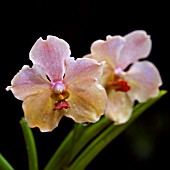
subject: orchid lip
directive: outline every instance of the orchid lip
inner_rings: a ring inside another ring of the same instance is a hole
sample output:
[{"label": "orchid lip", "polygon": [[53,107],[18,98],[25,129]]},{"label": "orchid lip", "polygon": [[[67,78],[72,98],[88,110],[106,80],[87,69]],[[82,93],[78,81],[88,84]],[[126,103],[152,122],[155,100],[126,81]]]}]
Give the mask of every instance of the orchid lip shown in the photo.
[{"label": "orchid lip", "polygon": [[121,80],[117,82],[110,82],[109,85],[113,87],[116,91],[127,92],[131,89],[131,88],[126,81],[122,80]]},{"label": "orchid lip", "polygon": [[63,100],[64,101],[60,101],[56,103],[54,109],[53,107],[53,111],[58,110],[62,110],[63,108],[66,109],[70,108],[70,107],[67,101]]}]

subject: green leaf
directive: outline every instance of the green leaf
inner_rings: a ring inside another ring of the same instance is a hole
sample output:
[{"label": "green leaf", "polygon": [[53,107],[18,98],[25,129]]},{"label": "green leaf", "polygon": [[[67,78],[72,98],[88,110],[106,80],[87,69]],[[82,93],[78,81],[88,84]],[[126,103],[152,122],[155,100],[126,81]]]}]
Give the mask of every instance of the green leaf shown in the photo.
[{"label": "green leaf", "polygon": [[26,145],[28,157],[29,165],[29,170],[38,170],[38,161],[36,147],[34,139],[34,137],[31,130],[27,125],[24,118],[23,117],[20,121],[20,123],[23,133]]},{"label": "green leaf", "polygon": [[67,169],[68,170],[76,170],[74,169],[84,170],[86,166],[90,163],[97,154],[106,146],[123,131],[142,113],[148,108],[162,97],[168,91],[162,90],[157,97],[154,98],[147,101],[147,102],[139,104],[134,110],[131,118],[127,123],[120,125],[116,126],[112,124],[110,125],[88,145],[75,160]]},{"label": "green leaf", "polygon": [[3,157],[1,153],[0,154],[0,170],[14,170],[14,169],[7,160]]}]

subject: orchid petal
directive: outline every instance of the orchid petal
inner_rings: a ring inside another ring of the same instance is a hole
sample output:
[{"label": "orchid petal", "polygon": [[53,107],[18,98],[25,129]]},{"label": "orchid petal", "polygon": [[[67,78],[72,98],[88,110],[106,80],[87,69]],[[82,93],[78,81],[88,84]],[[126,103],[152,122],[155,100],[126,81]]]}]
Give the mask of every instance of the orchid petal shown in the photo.
[{"label": "orchid petal", "polygon": [[59,122],[63,115],[62,111],[53,111],[54,105],[54,101],[51,99],[50,94],[51,96],[51,91],[49,90],[45,90],[35,95],[33,95],[26,98],[23,103],[23,108],[26,120],[27,123],[29,127],[34,128],[32,127],[37,127],[41,130],[39,131],[46,132],[51,131],[56,127],[57,127]]},{"label": "orchid petal", "polygon": [[158,95],[159,91],[159,86],[163,85],[162,84],[162,81],[159,72],[155,66],[150,62],[146,61],[142,61],[142,62],[135,62],[126,74],[125,79],[126,77],[126,80],[131,87],[131,90],[129,91],[129,95],[132,100],[137,100],[140,102],[144,102],[150,98],[156,97]]},{"label": "orchid petal", "polygon": [[103,115],[104,114],[106,107],[106,100],[107,98],[106,93],[104,89],[101,85],[98,84],[96,80],[91,78],[87,80],[85,79],[80,82],[76,82],[69,85],[68,87],[69,93],[70,91],[70,96],[67,101],[68,102],[70,107],[67,111],[65,115],[66,116],[71,118],[76,122],[80,123],[85,122],[94,122],[98,121],[102,114]]},{"label": "orchid petal", "polygon": [[[108,81],[111,76],[111,74],[115,73],[114,72],[114,71],[115,70],[110,67],[108,66],[110,65],[104,64],[103,73],[101,77],[99,79],[99,83],[104,87],[106,87],[108,83]],[[83,57],[84,58],[93,58],[93,55],[92,54],[88,54]]]},{"label": "orchid petal", "polygon": [[123,47],[125,40],[123,37],[119,36],[107,36],[107,40],[106,41],[100,40],[95,41],[91,46],[91,48],[92,58],[95,59],[99,62],[104,61],[106,61],[106,65],[107,64],[112,68],[114,69],[117,65],[118,59],[120,52]]},{"label": "orchid petal", "polygon": [[15,75],[11,82],[11,86],[9,86],[5,89],[10,90],[11,90],[16,98],[20,100],[24,100],[28,96],[37,94],[46,89],[49,89],[51,84],[48,80],[45,74],[45,73],[44,69],[37,65],[33,65],[33,66],[31,69],[30,67],[25,65],[26,66],[23,66],[21,70]]},{"label": "orchid petal", "polygon": [[126,93],[122,92],[115,92],[115,90],[114,89],[110,89],[108,95],[108,103],[106,113],[105,112],[106,117],[107,117],[115,122],[116,126],[118,124],[126,123],[129,119],[131,115],[132,111],[133,103],[127,95]]},{"label": "orchid petal", "polygon": [[69,45],[65,41],[54,36],[47,36],[47,40],[42,40],[42,38],[39,38],[36,42],[32,48],[30,52],[30,60],[35,64],[41,65],[46,71],[47,74],[51,80],[52,81],[54,82],[58,80],[62,80],[64,75],[65,69],[64,65],[65,59],[69,58],[71,51],[70,53]]},{"label": "orchid petal", "polygon": [[126,40],[124,47],[121,52],[119,58],[119,67],[124,70],[127,66],[140,59],[145,58],[148,56],[151,50],[151,43],[150,36],[147,35],[145,31],[134,31],[128,34],[124,37]]},{"label": "orchid petal", "polygon": [[67,68],[64,79],[65,84],[70,84],[70,83],[82,81],[82,80],[92,78],[97,79],[102,75],[103,71],[104,62],[98,63],[96,60],[87,58],[79,58],[76,60],[75,61],[73,57],[71,57],[67,60],[66,61],[66,68]]}]

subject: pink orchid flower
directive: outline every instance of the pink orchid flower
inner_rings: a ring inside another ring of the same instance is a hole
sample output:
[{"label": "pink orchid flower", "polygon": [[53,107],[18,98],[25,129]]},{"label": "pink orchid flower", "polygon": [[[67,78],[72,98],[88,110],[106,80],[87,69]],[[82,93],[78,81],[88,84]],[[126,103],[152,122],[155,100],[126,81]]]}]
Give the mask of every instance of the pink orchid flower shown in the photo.
[{"label": "pink orchid flower", "polygon": [[157,69],[151,62],[147,61],[139,61],[139,59],[143,59],[147,57],[151,50],[151,41],[150,36],[147,35],[145,31],[138,31],[134,31],[130,33],[123,37],[121,36],[107,36],[106,41],[100,40],[95,41],[91,46],[91,53],[83,57],[86,58],[91,58],[95,59],[99,62],[106,61],[103,74],[101,78],[101,83],[105,88],[107,92],[108,96],[108,104],[107,109],[105,115],[112,120],[117,124],[124,123],[128,121],[130,117],[132,112],[132,108],[134,104],[134,101],[143,102],[147,101],[150,98],[156,97],[159,91],[159,87],[163,84],[159,73]]},{"label": "pink orchid flower", "polygon": [[37,127],[43,132],[51,131],[58,126],[60,119],[64,116],[71,118],[76,122],[80,123],[85,122],[94,122],[98,121],[100,117],[104,114],[106,103],[107,96],[105,90],[98,82],[98,78],[102,75],[104,62],[98,63],[96,60],[83,58],[75,60],[73,57],[70,57],[70,53],[69,45],[65,41],[54,36],[48,36],[46,40],[38,39],[32,48],[30,52],[30,59],[33,63],[33,67],[31,68],[25,65],[14,77],[11,82],[11,86],[7,86],[7,90],[11,90],[16,98],[23,101],[23,108],[25,116],[27,123],[30,127]]}]

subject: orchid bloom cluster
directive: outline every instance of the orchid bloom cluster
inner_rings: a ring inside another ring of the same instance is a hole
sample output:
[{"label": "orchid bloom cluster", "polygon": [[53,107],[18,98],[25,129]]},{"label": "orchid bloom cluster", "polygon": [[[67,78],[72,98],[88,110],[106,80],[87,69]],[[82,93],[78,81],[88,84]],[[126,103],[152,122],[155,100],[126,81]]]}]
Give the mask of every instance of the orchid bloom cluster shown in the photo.
[{"label": "orchid bloom cluster", "polygon": [[22,105],[26,121],[29,127],[38,127],[43,132],[51,131],[58,126],[59,122],[63,116],[68,117],[79,123],[88,122],[95,123],[104,115],[115,122],[115,124],[121,124],[127,122],[130,118],[135,101],[144,102],[149,99],[157,96],[162,82],[160,75],[156,67],[150,61],[139,61],[139,59],[144,59],[149,55],[151,48],[151,40],[145,31],[134,31],[123,37],[121,36],[107,36],[106,41],[102,40],[98,40],[92,43],[91,48],[91,53],[75,60],[71,55],[71,51],[67,42],[54,36],[47,36],[46,40],[39,38],[33,46],[29,54],[29,58],[33,63],[32,67],[25,65],[22,68],[14,77],[11,82],[11,86],[7,86],[7,90],[11,90],[16,98],[23,101],[23,105]]}]

